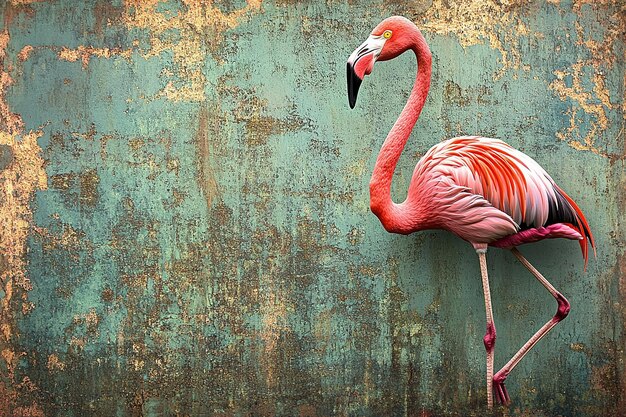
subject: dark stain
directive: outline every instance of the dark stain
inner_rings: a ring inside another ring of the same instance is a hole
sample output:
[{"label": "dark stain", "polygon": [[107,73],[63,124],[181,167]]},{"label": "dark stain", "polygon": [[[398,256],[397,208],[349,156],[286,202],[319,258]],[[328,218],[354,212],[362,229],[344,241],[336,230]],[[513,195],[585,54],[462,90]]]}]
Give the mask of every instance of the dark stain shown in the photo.
[{"label": "dark stain", "polygon": [[259,114],[255,114],[245,120],[246,134],[245,133],[246,144],[250,146],[256,146],[265,144],[271,135],[281,134],[289,132],[294,132],[302,129],[305,125],[304,120],[296,117],[289,117],[286,119],[279,119],[269,116],[264,116]]},{"label": "dark stain", "polygon": [[221,79],[219,88],[223,94],[230,96],[236,101],[236,105],[232,112],[235,122],[244,124],[245,128],[245,143],[249,146],[256,146],[265,145],[270,136],[300,131],[314,131],[314,124],[312,120],[300,116],[295,105],[290,108],[286,117],[282,118],[278,118],[264,114],[267,106],[266,101],[258,97],[252,89],[244,89],[226,84],[227,78]]},{"label": "dark stain", "polygon": [[51,187],[55,189],[64,191],[70,189],[71,185],[75,178],[75,174],[71,174],[60,174],[50,175],[49,179]]},{"label": "dark stain", "polygon": [[246,0],[214,0],[213,3],[214,7],[218,8],[222,13],[229,14],[241,9],[245,8],[246,4]]},{"label": "dark stain", "polygon": [[4,27],[7,28],[11,26],[14,19],[21,14],[25,15],[27,18],[31,18],[34,16],[35,12],[33,8],[30,4],[26,4],[14,3],[10,1],[3,1],[0,7],[4,7]]},{"label": "dark stain", "polygon": [[124,12],[124,5],[114,6],[110,0],[98,0],[94,7],[95,24],[94,29],[96,34],[103,36],[105,28],[109,25],[118,25],[122,20]]},{"label": "dark stain", "polygon": [[491,98],[491,90],[485,86],[472,87],[464,90],[457,84],[450,80],[446,80],[444,88],[443,97],[445,102],[459,106],[467,106],[471,104],[485,105],[488,104],[494,104],[494,102]]},{"label": "dark stain", "polygon": [[[9,263],[8,263],[6,254],[0,252],[0,276],[3,276],[6,271],[7,271],[9,267]],[[1,283],[3,288],[4,286],[4,282],[0,282],[0,285]],[[4,290],[4,288],[1,289]]]},{"label": "dark stain", "polygon": [[298,409],[298,416],[301,417],[318,417],[318,415],[315,407],[311,405],[305,404],[306,405],[301,405]]},{"label": "dark stain", "polygon": [[[390,15],[395,14],[404,16],[418,23],[420,16],[426,12],[432,5],[432,0],[421,0],[417,1],[413,0],[384,0],[383,5]],[[447,4],[447,0],[443,0],[442,2],[445,8],[449,7]]]},{"label": "dark stain", "polygon": [[250,408],[250,417],[274,417],[276,414],[276,405],[266,401],[258,401]]},{"label": "dark stain", "polygon": [[463,93],[459,85],[453,82],[454,81],[447,80],[444,89],[444,95],[443,93],[444,100],[452,104],[455,104],[461,106],[465,106],[469,103],[469,99],[463,96]]},{"label": "dark stain", "polygon": [[101,299],[105,302],[107,302],[109,303],[113,301],[114,297],[114,293],[112,289],[110,288],[106,288],[102,291],[101,295]]},{"label": "dark stain", "polygon": [[82,230],[78,230],[56,219],[49,223],[46,228],[36,228],[32,236],[31,246],[39,252],[38,259],[45,264],[49,272],[50,281],[55,282],[54,289],[54,296],[62,300],[67,300],[74,294],[76,287],[80,285],[86,277],[91,276],[95,262],[93,244]]},{"label": "dark stain", "polygon": [[56,174],[49,177],[50,187],[62,191],[65,198],[68,204],[76,205],[78,203],[82,207],[93,209],[97,204],[99,198],[98,189],[98,185],[100,181],[99,177],[95,169],[91,169],[80,173],[72,173]]},{"label": "dark stain", "polygon": [[81,204],[93,208],[97,204],[98,198],[98,192],[97,188],[100,180],[96,170],[92,169],[84,172],[80,174],[79,178],[80,196],[80,200]]},{"label": "dark stain", "polygon": [[13,161],[13,156],[14,156],[12,148],[8,145],[2,144],[0,144],[0,171],[1,171],[9,167]]},{"label": "dark stain", "polygon": [[52,132],[50,136],[50,141],[49,146],[51,147],[58,148],[62,150],[65,149],[65,140],[63,134],[59,132]]}]

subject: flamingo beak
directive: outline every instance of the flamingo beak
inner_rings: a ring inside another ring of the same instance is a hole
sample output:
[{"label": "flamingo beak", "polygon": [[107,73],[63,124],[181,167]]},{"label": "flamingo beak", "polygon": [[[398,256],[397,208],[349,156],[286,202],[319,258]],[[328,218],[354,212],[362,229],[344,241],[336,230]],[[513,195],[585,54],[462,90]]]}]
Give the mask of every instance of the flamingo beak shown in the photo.
[{"label": "flamingo beak", "polygon": [[355,106],[359,88],[362,82],[362,79],[358,77],[354,70],[353,66],[348,62],[347,65],[347,77],[348,99],[350,108],[353,109]]},{"label": "flamingo beak", "polygon": [[376,61],[380,54],[386,40],[383,36],[378,36],[370,35],[367,40],[356,49],[350,56],[347,62],[347,79],[348,97],[350,108],[354,108],[356,103],[359,88],[365,76],[370,74]]}]

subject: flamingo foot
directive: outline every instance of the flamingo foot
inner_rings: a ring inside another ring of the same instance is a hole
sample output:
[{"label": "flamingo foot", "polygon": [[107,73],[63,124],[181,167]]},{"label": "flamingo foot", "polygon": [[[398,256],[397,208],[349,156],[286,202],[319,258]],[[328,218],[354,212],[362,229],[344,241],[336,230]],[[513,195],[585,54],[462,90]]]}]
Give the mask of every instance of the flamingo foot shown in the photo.
[{"label": "flamingo foot", "polygon": [[509,405],[511,401],[505,386],[504,381],[506,380],[507,374],[501,371],[499,371],[494,375],[493,380],[493,387],[495,394],[497,402],[505,405]]}]

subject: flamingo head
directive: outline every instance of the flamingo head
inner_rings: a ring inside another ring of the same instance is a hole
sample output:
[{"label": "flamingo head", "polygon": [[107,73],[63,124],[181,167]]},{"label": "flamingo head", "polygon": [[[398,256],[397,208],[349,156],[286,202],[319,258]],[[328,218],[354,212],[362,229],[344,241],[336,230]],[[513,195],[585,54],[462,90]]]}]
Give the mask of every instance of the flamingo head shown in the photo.
[{"label": "flamingo head", "polygon": [[347,72],[348,94],[350,107],[354,108],[359,88],[365,76],[370,74],[376,61],[383,61],[392,59],[412,48],[416,40],[416,34],[421,34],[413,22],[401,16],[393,16],[384,20],[375,27],[368,38],[351,54],[347,62]]}]

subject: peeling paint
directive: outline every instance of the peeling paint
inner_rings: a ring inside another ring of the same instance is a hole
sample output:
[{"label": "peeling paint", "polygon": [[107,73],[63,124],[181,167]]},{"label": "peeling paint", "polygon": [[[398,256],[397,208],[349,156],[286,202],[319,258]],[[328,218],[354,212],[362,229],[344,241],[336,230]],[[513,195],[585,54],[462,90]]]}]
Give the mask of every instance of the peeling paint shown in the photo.
[{"label": "peeling paint", "polygon": [[[613,103],[623,102],[620,97],[610,97],[610,93],[606,86],[605,75],[613,66],[620,53],[618,43],[626,30],[626,10],[618,0],[609,0],[601,2],[575,1],[570,8],[579,17],[575,24],[577,44],[585,47],[589,56],[574,63],[568,68],[554,70],[555,79],[548,86],[562,101],[574,103],[568,110],[569,126],[555,134],[557,138],[566,142],[576,150],[588,151],[613,159],[620,159],[620,155],[610,154],[596,143],[598,136],[608,128],[607,112],[617,108]],[[523,62],[519,42],[520,37],[539,43],[546,35],[538,31],[531,31],[523,15],[537,12],[537,7],[526,2],[468,1],[453,2],[435,1],[425,10],[414,11],[416,23],[427,31],[441,35],[454,34],[463,47],[485,44],[500,52],[502,68],[493,76],[495,80],[502,78],[507,70],[519,70],[530,71],[530,65]],[[608,17],[602,40],[596,40],[596,34],[586,31],[581,21],[591,16],[585,12],[589,9],[602,10],[597,19]],[[581,120],[581,114],[591,118],[588,125]],[[567,7],[558,1],[552,1],[556,6]],[[565,83],[565,78],[572,78],[572,83]]]},{"label": "peeling paint", "polygon": [[13,80],[6,69],[7,65],[6,58],[6,50],[10,37],[8,31],[6,30],[0,33],[0,62],[2,62],[2,66],[0,69],[0,129],[8,134],[21,131],[23,127],[23,122],[19,115],[12,113],[9,109],[5,96],[7,88],[12,84]]},{"label": "peeling paint", "polygon": [[[580,21],[575,22],[577,44],[586,47],[588,57],[572,64],[569,69],[555,70],[556,79],[550,83],[549,88],[555,92],[562,101],[573,103],[568,110],[569,126],[556,134],[559,139],[565,141],[575,149],[589,151],[602,156],[620,159],[624,156],[610,155],[598,143],[598,139],[608,126],[608,112],[617,108],[614,104],[621,100],[623,105],[623,97],[612,97],[606,85],[606,74],[618,60],[619,51],[618,42],[621,39],[623,45],[623,36],[626,31],[626,9],[620,1],[609,0],[602,2],[576,1],[572,6],[572,10],[582,19],[589,16],[586,12],[588,8],[603,10],[603,15],[608,17],[601,42],[596,40],[597,34],[587,32]],[[587,127],[581,121],[581,111],[591,119]],[[572,79],[570,85],[565,84],[566,76]],[[622,63],[626,53],[622,50]],[[619,135],[623,135],[623,126]],[[591,83],[592,89],[587,88]]]},{"label": "peeling paint", "polygon": [[[531,31],[522,18],[522,14],[528,5],[527,1],[507,1],[503,2],[494,0],[486,1],[477,0],[467,1],[457,1],[435,0],[425,13],[418,13],[419,19],[416,23],[425,30],[442,35],[454,34],[465,48],[472,45],[487,44],[492,48],[500,52],[502,69],[495,75],[496,80],[501,78],[507,70],[516,69],[530,70],[529,66],[522,62],[522,54],[518,45],[518,37],[527,37],[531,35]],[[541,37],[540,33],[532,33],[536,37]]]},{"label": "peeling paint", "polygon": [[[118,48],[101,48],[87,47],[82,45],[75,49],[63,48],[59,51],[58,55],[60,59],[71,62],[75,62],[79,60],[82,62],[83,69],[87,68],[92,57],[109,58],[113,56],[121,56],[129,60],[133,51],[129,49],[125,50]],[[25,60],[32,49],[24,54],[25,58],[20,60]]]},{"label": "peeling paint", "polygon": [[[248,0],[244,6],[229,13],[224,13],[212,1],[190,0],[183,0],[179,8],[171,12],[159,12],[158,7],[160,3],[158,0],[125,1],[124,23],[131,28],[139,28],[150,32],[150,48],[141,54],[146,58],[160,55],[169,50],[173,55],[173,67],[164,69],[163,75],[166,80],[166,85],[157,96],[164,96],[171,101],[204,101],[207,81],[203,71],[207,52],[212,53],[219,63],[217,53],[224,39],[224,32],[235,28],[243,18],[252,13],[258,12],[261,6],[261,0]],[[174,31],[178,31],[178,37],[171,36]]]},{"label": "peeling paint", "polygon": [[[13,82],[6,69],[9,65],[6,53],[10,34],[5,30],[0,36],[0,115],[3,121],[0,125],[0,145],[5,156],[2,170],[0,170],[0,279],[2,295],[0,302],[0,349],[2,349],[2,367],[8,370],[8,375],[0,374],[0,396],[4,398],[0,403],[0,414],[8,415],[17,401],[19,389],[15,374],[15,368],[23,353],[15,351],[12,344],[15,339],[19,337],[15,323],[20,314],[27,314],[33,308],[28,299],[28,292],[33,288],[27,272],[26,254],[27,250],[27,239],[32,225],[32,212],[30,207],[35,191],[47,189],[47,179],[38,139],[43,135],[42,131],[23,132],[24,124],[20,116],[11,112],[5,97],[6,88]],[[37,405],[31,405],[27,415],[42,415]]]}]

